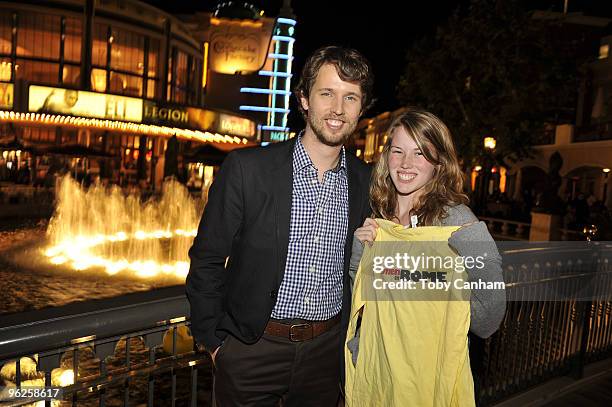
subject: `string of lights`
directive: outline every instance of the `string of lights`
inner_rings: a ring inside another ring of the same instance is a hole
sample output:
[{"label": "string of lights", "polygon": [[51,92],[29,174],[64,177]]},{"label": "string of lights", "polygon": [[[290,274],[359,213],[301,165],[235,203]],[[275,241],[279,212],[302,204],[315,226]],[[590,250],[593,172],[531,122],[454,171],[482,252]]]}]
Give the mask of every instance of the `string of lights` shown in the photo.
[{"label": "string of lights", "polygon": [[245,138],[195,130],[185,129],[174,127],[135,123],[104,119],[78,117],[56,114],[34,113],[28,113],[0,110],[0,122],[7,122],[29,124],[60,126],[64,126],[82,128],[91,128],[140,134],[145,135],[159,136],[171,138],[174,134],[180,139],[191,141],[223,143],[236,144],[247,144],[248,140]]}]

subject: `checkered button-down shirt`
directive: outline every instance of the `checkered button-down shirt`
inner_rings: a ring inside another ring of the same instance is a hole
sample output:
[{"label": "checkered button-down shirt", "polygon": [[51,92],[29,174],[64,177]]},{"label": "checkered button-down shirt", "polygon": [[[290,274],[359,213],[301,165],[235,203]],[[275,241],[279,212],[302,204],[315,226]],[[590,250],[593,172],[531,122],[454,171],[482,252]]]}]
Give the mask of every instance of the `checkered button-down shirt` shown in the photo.
[{"label": "checkered button-down shirt", "polygon": [[338,166],[334,169],[325,171],[322,184],[318,179],[317,170],[305,150],[300,137],[296,142],[293,154],[293,189],[288,253],[284,277],[279,290],[276,304],[272,313],[272,318],[281,319],[292,319],[323,320],[331,318],[340,312],[342,304],[344,249],[348,226],[348,186],[345,151],[342,147]]}]

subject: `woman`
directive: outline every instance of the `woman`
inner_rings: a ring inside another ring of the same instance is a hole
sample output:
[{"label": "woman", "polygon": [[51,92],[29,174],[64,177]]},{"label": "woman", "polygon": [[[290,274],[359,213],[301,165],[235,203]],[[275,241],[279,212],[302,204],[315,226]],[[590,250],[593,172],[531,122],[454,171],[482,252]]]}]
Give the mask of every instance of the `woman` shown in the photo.
[{"label": "woman", "polygon": [[[415,248],[424,241],[436,243],[434,251],[438,254],[480,258],[482,262],[467,269],[469,282],[502,282],[501,258],[485,224],[479,221],[467,206],[467,196],[462,193],[463,179],[450,133],[445,125],[433,114],[411,107],[390,124],[382,154],[373,171],[370,189],[370,198],[375,220],[368,218],[355,233],[350,271],[354,286],[351,318],[345,351],[346,363],[346,406],[394,405],[435,406],[474,405],[474,394],[467,347],[467,329],[483,338],[491,335],[498,327],[505,313],[505,294],[503,289],[473,289],[466,292],[470,301],[452,301],[445,297],[430,297],[425,301],[406,300],[394,293],[381,293],[371,288],[371,282],[386,274],[414,276],[398,267],[373,272],[372,261],[385,252],[385,244],[400,243]],[[445,270],[436,275],[440,281],[462,279],[460,272]],[[415,283],[427,274],[417,271]],[[376,239],[379,245],[371,245]]]}]

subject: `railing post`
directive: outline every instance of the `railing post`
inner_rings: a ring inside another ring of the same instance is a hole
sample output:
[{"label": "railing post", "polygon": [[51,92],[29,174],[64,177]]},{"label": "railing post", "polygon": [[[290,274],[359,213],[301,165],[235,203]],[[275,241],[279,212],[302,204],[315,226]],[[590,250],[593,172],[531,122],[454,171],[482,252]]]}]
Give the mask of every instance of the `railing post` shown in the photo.
[{"label": "railing post", "polygon": [[577,305],[579,308],[577,320],[582,323],[576,325],[581,326],[581,332],[578,337],[580,341],[577,354],[572,358],[570,376],[577,380],[582,378],[584,373],[584,367],[590,329],[590,324],[593,308],[593,302],[580,301]]},{"label": "railing post", "polygon": [[522,237],[522,236],[524,232],[524,228],[522,223],[518,223],[517,226],[515,233],[517,237]]},{"label": "railing post", "polygon": [[509,232],[510,227],[508,222],[506,221],[505,221],[502,223],[501,232],[504,236],[506,236],[510,233]]},{"label": "railing post", "polygon": [[[579,337],[580,341],[577,354],[573,360],[570,375],[575,379],[582,379],[584,372],[584,367],[589,349],[589,340],[594,321],[596,317],[597,309],[597,300],[594,296],[595,292],[590,284],[585,291],[582,291],[582,298],[576,298],[580,307],[579,318],[583,318],[581,322],[582,330]],[[599,247],[592,241],[587,243],[592,252],[590,259],[590,267],[586,270],[597,275],[600,270],[598,269]]]}]

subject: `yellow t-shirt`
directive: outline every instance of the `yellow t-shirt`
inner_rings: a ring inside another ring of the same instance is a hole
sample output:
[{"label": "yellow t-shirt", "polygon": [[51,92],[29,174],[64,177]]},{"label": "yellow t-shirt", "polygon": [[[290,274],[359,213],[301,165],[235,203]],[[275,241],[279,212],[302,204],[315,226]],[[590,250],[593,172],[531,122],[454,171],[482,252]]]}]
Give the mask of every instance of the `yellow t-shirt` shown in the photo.
[{"label": "yellow t-shirt", "polygon": [[[346,407],[395,406],[399,407],[412,406],[420,407],[475,406],[474,389],[469,360],[467,336],[470,324],[469,292],[456,293],[454,280],[467,280],[466,273],[459,272],[452,266],[438,264],[428,268],[414,268],[408,271],[395,267],[381,269],[381,258],[397,258],[397,253],[445,258],[457,258],[457,254],[448,244],[448,238],[459,226],[434,226],[407,228],[384,219],[376,219],[379,226],[375,244],[370,248],[367,244],[356,276],[347,341],[354,337],[361,312],[361,329],[357,362],[353,365],[350,352],[345,343],[346,389]],[[381,288],[382,281],[400,283],[400,272],[405,281],[414,279],[411,289]],[[424,283],[436,281],[449,283],[449,287],[433,293],[419,281],[422,276],[427,276]]]}]

